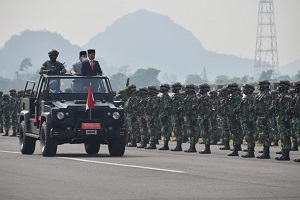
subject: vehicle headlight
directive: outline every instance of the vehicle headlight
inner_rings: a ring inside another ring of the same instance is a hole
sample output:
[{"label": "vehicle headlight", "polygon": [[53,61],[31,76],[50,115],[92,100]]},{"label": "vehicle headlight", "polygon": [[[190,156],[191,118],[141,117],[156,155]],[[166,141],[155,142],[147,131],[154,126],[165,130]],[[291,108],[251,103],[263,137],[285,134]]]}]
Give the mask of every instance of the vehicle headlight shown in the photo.
[{"label": "vehicle headlight", "polygon": [[60,120],[62,120],[65,116],[63,112],[58,112],[57,114],[57,118]]},{"label": "vehicle headlight", "polygon": [[113,114],[113,118],[116,119],[116,120],[120,118],[120,114],[118,112],[114,112]]}]

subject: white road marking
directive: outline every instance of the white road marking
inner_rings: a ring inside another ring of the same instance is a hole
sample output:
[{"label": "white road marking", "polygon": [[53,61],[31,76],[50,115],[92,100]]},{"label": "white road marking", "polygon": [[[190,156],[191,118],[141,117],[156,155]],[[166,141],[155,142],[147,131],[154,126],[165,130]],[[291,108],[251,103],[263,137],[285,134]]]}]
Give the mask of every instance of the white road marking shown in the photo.
[{"label": "white road marking", "polygon": [[62,157],[58,157],[56,158],[71,160],[83,162],[99,164],[109,165],[116,166],[124,167],[135,168],[144,169],[160,171],[175,173],[185,173],[184,171],[180,171],[167,169],[157,168],[141,166],[134,165],[120,164],[116,163],[102,162],[90,160],[81,159],[75,158]]},{"label": "white road marking", "polygon": [[[124,167],[134,168],[143,169],[159,171],[161,171],[173,173],[186,173],[183,171],[174,170],[168,169],[158,168],[142,166],[132,165],[123,164],[115,163],[104,162],[89,160],[82,159],[76,158],[61,157],[57,157],[55,158],[70,160],[83,162],[99,164],[108,165]],[[20,154],[21,154],[20,152],[6,151],[0,150],[0,153]]]},{"label": "white road marking", "polygon": [[6,151],[4,151],[0,150],[0,153],[5,153],[18,154],[22,154],[20,152]]}]

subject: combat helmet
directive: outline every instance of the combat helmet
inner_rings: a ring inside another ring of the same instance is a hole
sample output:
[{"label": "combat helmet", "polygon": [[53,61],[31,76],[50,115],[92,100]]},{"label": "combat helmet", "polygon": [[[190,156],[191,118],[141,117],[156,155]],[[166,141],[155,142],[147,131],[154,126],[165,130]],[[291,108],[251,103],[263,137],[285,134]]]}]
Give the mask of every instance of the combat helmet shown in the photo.
[{"label": "combat helmet", "polygon": [[148,89],[145,87],[141,87],[143,88],[139,88],[139,92],[142,94],[147,94],[148,93]]},{"label": "combat helmet", "polygon": [[57,50],[53,49],[52,49],[48,52],[48,56],[58,56],[59,54],[59,52]]},{"label": "combat helmet", "polygon": [[181,83],[177,82],[173,84],[172,83],[172,88],[182,88],[182,87]]},{"label": "combat helmet", "polygon": [[16,93],[16,89],[12,89],[8,91],[11,93]]},{"label": "combat helmet", "polygon": [[284,88],[289,88],[291,86],[290,81],[286,80],[280,80],[279,82],[279,86],[286,87]]},{"label": "combat helmet", "polygon": [[234,89],[238,88],[238,84],[236,83],[232,83],[228,84],[227,88],[230,89]]},{"label": "combat helmet", "polygon": [[9,99],[10,98],[9,94],[4,94],[3,97],[5,99]]},{"label": "combat helmet", "polygon": [[245,84],[243,87],[243,90],[247,90],[254,91],[255,89],[255,87],[254,86],[249,84]]},{"label": "combat helmet", "polygon": [[208,84],[204,83],[199,85],[200,90],[210,90],[210,86]]},{"label": "combat helmet", "polygon": [[258,84],[258,85],[263,86],[270,86],[270,84],[269,80],[261,80],[263,81],[259,81]]},{"label": "combat helmet", "polygon": [[184,87],[186,87],[186,89],[195,90],[195,85],[193,84],[188,84]]},{"label": "combat helmet", "polygon": [[160,88],[163,90],[163,89],[168,91],[169,89],[170,91],[170,85],[168,84],[161,84]]},{"label": "combat helmet", "polygon": [[136,85],[132,84],[127,87],[128,90],[135,89],[136,89]]},{"label": "combat helmet", "polygon": [[300,88],[300,80],[299,80],[295,82],[293,88]]}]

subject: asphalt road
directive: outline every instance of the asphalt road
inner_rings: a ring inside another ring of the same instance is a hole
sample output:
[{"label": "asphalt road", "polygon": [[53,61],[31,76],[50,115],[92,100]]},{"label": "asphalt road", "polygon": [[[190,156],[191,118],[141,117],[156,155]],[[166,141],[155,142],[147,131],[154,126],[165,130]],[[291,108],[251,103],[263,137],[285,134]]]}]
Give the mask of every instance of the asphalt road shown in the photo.
[{"label": "asphalt road", "polygon": [[[230,157],[226,155],[229,151],[218,150],[219,146],[212,146],[212,155],[201,155],[197,153],[190,153],[127,148],[124,157],[110,157],[106,145],[102,145],[98,155],[92,156],[86,154],[83,145],[59,145],[56,157],[46,158],[40,154],[39,142],[37,142],[35,153],[31,155],[23,155],[19,153],[18,138],[4,137],[0,136],[0,199],[7,200],[28,200],[41,199],[45,200],[64,199],[80,200],[101,199],[170,199],[174,200],[193,199],[289,199],[300,199],[300,163],[296,163],[292,160],[300,156],[300,152],[292,152],[290,161],[275,161],[277,148],[271,148],[271,160],[259,160],[255,158],[247,159],[239,157]],[[204,145],[197,144],[197,151],[203,150]],[[187,149],[189,144],[183,144],[184,149]],[[170,147],[174,147],[175,143],[171,142]],[[256,151],[262,149],[258,147]],[[245,154],[240,151],[240,155]]]}]

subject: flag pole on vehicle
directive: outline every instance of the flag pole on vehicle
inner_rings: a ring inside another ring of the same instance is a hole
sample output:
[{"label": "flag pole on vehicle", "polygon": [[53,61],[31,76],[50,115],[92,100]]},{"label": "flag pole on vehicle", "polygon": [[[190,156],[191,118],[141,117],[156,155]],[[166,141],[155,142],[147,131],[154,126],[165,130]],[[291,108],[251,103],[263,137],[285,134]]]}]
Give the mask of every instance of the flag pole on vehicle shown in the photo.
[{"label": "flag pole on vehicle", "polygon": [[92,113],[92,108],[94,108],[94,99],[92,91],[92,85],[91,82],[88,90],[88,92],[86,104],[86,110],[90,109],[89,110],[89,120],[91,120],[92,116],[91,117]]}]

